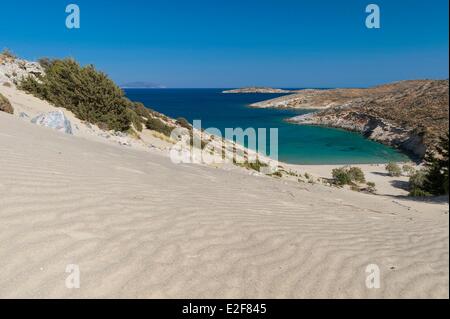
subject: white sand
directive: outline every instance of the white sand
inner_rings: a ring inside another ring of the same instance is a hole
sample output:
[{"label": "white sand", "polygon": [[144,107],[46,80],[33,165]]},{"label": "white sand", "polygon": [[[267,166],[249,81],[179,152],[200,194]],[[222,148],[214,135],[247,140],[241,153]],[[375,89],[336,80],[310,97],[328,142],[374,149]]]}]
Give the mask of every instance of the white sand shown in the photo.
[{"label": "white sand", "polygon": [[[402,197],[368,195],[319,185],[312,185],[249,175],[247,171],[218,169],[196,165],[174,165],[162,151],[143,151],[144,147],[125,147],[109,141],[105,142],[87,131],[71,136],[36,126],[14,116],[0,112],[0,297],[76,298],[80,297],[161,298],[401,298],[449,297],[449,223],[447,202],[418,202]],[[365,267],[375,263],[381,268],[381,289],[367,289]],[[78,264],[81,271],[81,289],[66,289],[67,264]],[[23,98],[29,98],[29,113],[34,112],[34,107],[52,107],[45,104],[35,106],[35,99],[1,87],[0,92],[6,92],[16,109]]]}]

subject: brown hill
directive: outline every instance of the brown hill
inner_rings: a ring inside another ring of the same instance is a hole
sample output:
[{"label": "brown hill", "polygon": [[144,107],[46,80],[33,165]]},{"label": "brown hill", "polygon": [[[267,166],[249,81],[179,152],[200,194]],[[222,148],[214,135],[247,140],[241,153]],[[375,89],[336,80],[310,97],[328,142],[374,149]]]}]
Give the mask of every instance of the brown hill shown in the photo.
[{"label": "brown hill", "polygon": [[394,146],[399,147],[422,158],[428,148],[433,148],[438,138],[449,130],[448,120],[449,116],[449,80],[417,80],[415,81],[403,81],[367,89],[353,89],[345,93],[346,89],[336,90],[329,90],[322,93],[314,89],[315,98],[313,99],[316,104],[324,103],[337,91],[341,92],[335,100],[339,104],[309,115],[296,117],[289,121],[304,124],[316,124],[342,128],[360,132],[369,138]]}]

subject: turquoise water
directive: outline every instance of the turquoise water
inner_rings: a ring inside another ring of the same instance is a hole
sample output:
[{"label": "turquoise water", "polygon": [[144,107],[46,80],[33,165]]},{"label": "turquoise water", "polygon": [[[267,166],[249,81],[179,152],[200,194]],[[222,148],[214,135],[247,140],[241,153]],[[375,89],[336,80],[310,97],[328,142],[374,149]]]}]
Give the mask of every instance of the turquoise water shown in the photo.
[{"label": "turquoise water", "polygon": [[248,108],[248,104],[280,96],[275,94],[221,94],[222,89],[127,89],[126,94],[131,100],[141,102],[154,109],[171,117],[184,117],[192,123],[193,120],[202,120],[202,128],[215,127],[224,132],[224,128],[278,128],[279,140],[279,160],[294,164],[334,164],[381,163],[408,159],[405,155],[394,149],[366,139],[359,134],[337,129],[313,126],[306,126],[287,123],[284,119],[300,114],[304,114],[308,111],[265,109]]}]

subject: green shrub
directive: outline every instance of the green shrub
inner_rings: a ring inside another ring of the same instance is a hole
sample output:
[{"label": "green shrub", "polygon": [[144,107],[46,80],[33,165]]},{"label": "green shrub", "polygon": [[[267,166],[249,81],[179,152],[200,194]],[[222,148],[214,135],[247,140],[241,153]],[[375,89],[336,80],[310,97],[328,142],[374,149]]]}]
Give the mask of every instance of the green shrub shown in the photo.
[{"label": "green shrub", "polygon": [[140,116],[134,111],[130,109],[127,109],[128,115],[132,124],[137,131],[142,132],[143,128],[143,120],[141,116]]},{"label": "green shrub", "polygon": [[44,99],[57,106],[63,107],[71,111],[80,119],[106,128],[110,130],[123,131],[127,131],[130,126],[130,113],[126,111],[129,102],[124,96],[123,91],[111,80],[103,73],[98,71],[91,65],[81,67],[78,63],[71,59],[66,59],[62,60],[54,60],[45,62],[45,75],[37,79],[31,76],[25,79],[19,84],[19,88],[40,98]]},{"label": "green shrub", "polygon": [[268,174],[266,175],[269,176],[273,177],[282,178],[283,176],[283,175],[281,171],[275,171],[274,173]]},{"label": "green shrub", "polygon": [[424,160],[425,164],[425,168],[414,173],[410,178],[410,196],[432,196],[445,195],[449,193],[449,179],[448,175],[449,171],[449,133],[446,133],[446,135],[442,136],[439,143],[436,147],[435,151],[427,153]]},{"label": "green shrub", "polygon": [[397,177],[401,176],[402,172],[402,171],[399,165],[396,163],[390,162],[392,163],[388,163],[385,168],[388,172],[388,174],[392,177]]},{"label": "green shrub", "polygon": [[424,160],[425,164],[425,168],[427,172],[427,176],[423,186],[424,190],[434,195],[444,195],[449,193],[449,134],[447,131],[446,135],[442,136],[439,143],[436,147],[435,151],[431,152],[426,155]]},{"label": "green shrub", "polygon": [[356,167],[352,167],[348,169],[348,173],[351,180],[355,182],[361,183],[365,183],[365,177],[363,172],[360,168]]},{"label": "green shrub", "polygon": [[152,117],[159,117],[160,114],[153,110],[147,107],[143,104],[139,102],[134,102],[128,101],[128,107],[141,117],[145,118],[142,123],[145,123],[146,120]]},{"label": "green shrub", "polygon": [[364,183],[365,181],[365,177],[363,172],[360,168],[356,167],[344,167],[342,168],[337,168],[332,170],[332,175],[334,183],[339,186],[348,185],[355,185],[355,183]]},{"label": "green shrub", "polygon": [[418,188],[414,188],[410,190],[409,196],[414,197],[427,197],[432,196],[432,194],[423,190],[423,189]]},{"label": "green shrub", "polygon": [[414,173],[414,174],[410,176],[409,182],[409,186],[410,196],[427,196],[431,195],[430,193],[424,190],[424,185],[427,178],[427,172],[424,170],[419,170]]},{"label": "green shrub", "polygon": [[406,164],[402,166],[402,171],[408,176],[412,176],[416,171],[414,167],[410,165]]},{"label": "green shrub", "polygon": [[376,191],[376,184],[373,182],[368,182],[366,183],[367,187],[367,191],[371,193],[377,192]]},{"label": "green shrub", "polygon": [[159,132],[165,135],[166,136],[170,137],[172,130],[175,129],[169,126],[159,119],[157,118],[149,118],[146,122],[146,128],[152,130]]},{"label": "green shrub", "polygon": [[352,183],[352,181],[348,172],[346,168],[337,168],[332,170],[332,176],[335,184],[340,186],[353,184]]},{"label": "green shrub", "polygon": [[177,118],[176,123],[176,124],[189,130],[193,129],[192,128],[191,124],[184,118],[180,117],[181,118]]},{"label": "green shrub", "polygon": [[260,171],[262,167],[266,167],[269,166],[265,163],[264,163],[257,159],[257,160],[253,162],[254,161],[250,162],[246,161],[244,164],[244,166],[248,168],[259,172]]},{"label": "green shrub", "polygon": [[44,57],[37,60],[39,61],[37,61],[39,64],[44,70],[44,71],[48,70],[52,63],[52,60],[48,58]]}]

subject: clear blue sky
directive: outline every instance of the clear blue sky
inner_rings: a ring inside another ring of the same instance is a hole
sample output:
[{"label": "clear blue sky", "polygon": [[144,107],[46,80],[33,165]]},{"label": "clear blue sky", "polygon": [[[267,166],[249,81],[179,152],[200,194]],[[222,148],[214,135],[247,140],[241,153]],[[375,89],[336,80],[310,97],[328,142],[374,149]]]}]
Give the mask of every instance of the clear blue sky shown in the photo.
[{"label": "clear blue sky", "polygon": [[[117,82],[142,81],[154,82],[171,87],[236,87],[252,85],[263,85],[281,87],[335,87],[366,86],[403,79],[430,78],[448,78],[448,0],[341,0],[277,0],[145,0],[73,0],[69,1],[59,0],[19,0],[15,1],[2,1],[0,24],[0,48],[9,48],[22,58],[35,59],[43,56],[54,57],[74,57],[84,64],[91,63],[107,73]],[[79,4],[81,11],[81,30],[68,30],[65,26],[65,6],[70,3]],[[365,6],[370,3],[377,3],[381,9],[381,30],[367,29],[365,25]]]}]

